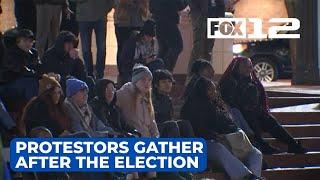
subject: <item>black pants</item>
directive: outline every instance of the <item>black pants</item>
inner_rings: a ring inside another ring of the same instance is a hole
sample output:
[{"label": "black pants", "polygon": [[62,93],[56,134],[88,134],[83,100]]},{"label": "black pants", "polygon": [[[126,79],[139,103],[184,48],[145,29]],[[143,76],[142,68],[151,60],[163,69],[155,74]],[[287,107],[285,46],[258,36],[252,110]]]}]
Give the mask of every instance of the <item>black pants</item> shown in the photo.
[{"label": "black pants", "polygon": [[242,111],[244,117],[253,131],[255,136],[255,140],[260,144],[261,143],[265,143],[263,139],[262,138],[262,132],[266,132],[269,133],[275,138],[284,143],[287,143],[288,145],[292,145],[296,144],[296,142],[293,138],[278,122],[271,114],[261,113],[252,112],[252,111],[248,112]]},{"label": "black pants", "polygon": [[32,31],[34,33],[36,33],[36,10],[32,0],[15,0],[14,12],[16,19],[18,28],[23,29],[28,29]]},{"label": "black pants", "polygon": [[158,128],[160,133],[160,137],[165,138],[179,138],[177,137],[191,138],[195,137],[194,134],[192,127],[189,121],[184,120],[180,120],[176,121],[170,120],[171,121],[166,121],[162,123],[158,124]]},{"label": "black pants", "polygon": [[169,71],[173,72],[175,66],[180,53],[182,52],[183,48],[183,42],[180,31],[177,24],[170,22],[163,22],[157,21],[156,24],[156,33],[159,46],[159,50],[158,57],[164,60],[164,63],[166,67]]},{"label": "black pants", "polygon": [[120,57],[122,50],[123,47],[125,43],[129,38],[132,33],[133,32],[141,29],[141,27],[121,27],[115,24],[115,31],[117,42],[117,65],[120,77],[123,73],[120,71],[123,69],[122,66],[122,62],[120,62]]},{"label": "black pants", "polygon": [[74,13],[70,15],[70,19],[66,19],[68,18],[64,16],[63,15],[60,27],[61,32],[62,31],[69,31],[73,33],[77,38],[79,34],[79,27],[78,23],[76,19],[76,2],[69,1],[69,6],[70,10],[74,12]]}]

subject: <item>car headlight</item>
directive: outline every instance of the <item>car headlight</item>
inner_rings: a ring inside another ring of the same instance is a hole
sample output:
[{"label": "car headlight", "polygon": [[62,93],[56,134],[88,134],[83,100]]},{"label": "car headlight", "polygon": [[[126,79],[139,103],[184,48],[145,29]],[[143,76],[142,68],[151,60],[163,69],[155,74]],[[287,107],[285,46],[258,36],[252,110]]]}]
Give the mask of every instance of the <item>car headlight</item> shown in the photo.
[{"label": "car headlight", "polygon": [[233,52],[234,54],[238,54],[242,53],[246,48],[247,50],[247,44],[234,44],[233,47]]}]

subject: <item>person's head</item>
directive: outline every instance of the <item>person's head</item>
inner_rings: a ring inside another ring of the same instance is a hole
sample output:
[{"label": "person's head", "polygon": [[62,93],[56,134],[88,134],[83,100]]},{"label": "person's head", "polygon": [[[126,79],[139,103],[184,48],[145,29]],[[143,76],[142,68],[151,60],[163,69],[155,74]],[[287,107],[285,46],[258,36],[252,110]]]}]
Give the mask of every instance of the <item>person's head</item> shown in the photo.
[{"label": "person's head", "polygon": [[155,22],[151,20],[146,20],[148,21],[145,21],[141,31],[142,36],[142,40],[145,42],[150,42],[154,39],[156,30],[155,27]]},{"label": "person's head", "polygon": [[78,79],[72,78],[73,79],[68,79],[66,83],[66,94],[68,98],[72,98],[72,99],[78,106],[82,106],[86,104],[87,104],[88,96],[88,91],[89,91],[88,87],[86,83]]},{"label": "person's head", "polygon": [[167,70],[162,69],[160,70],[156,70],[153,74],[153,89],[157,91],[158,93],[162,93],[167,94],[171,92],[173,83],[174,81],[172,74]]},{"label": "person's head", "polygon": [[60,103],[63,95],[61,87],[58,81],[53,77],[51,77],[45,74],[41,77],[43,78],[39,80],[39,91],[38,93],[40,97],[48,97],[49,101],[51,101],[53,105],[56,105]]},{"label": "person's head", "polygon": [[26,52],[27,52],[32,49],[34,42],[34,35],[31,30],[25,29],[19,29],[16,38],[16,45],[22,50]]},{"label": "person's head", "polygon": [[253,67],[252,63],[250,59],[245,57],[237,57],[237,59],[238,59],[236,64],[235,67],[236,74],[237,74],[244,77],[250,77],[253,71]]},{"label": "person's head", "polygon": [[115,101],[115,95],[116,91],[115,84],[113,81],[106,79],[102,79],[98,81],[95,87],[96,93],[96,94],[98,97],[100,99],[110,104]]},{"label": "person's head", "polygon": [[213,80],[215,72],[212,66],[208,61],[202,59],[198,59],[200,60],[195,61],[192,66],[191,71],[191,72],[193,75],[197,75],[205,77],[209,79]]},{"label": "person's head", "polygon": [[67,31],[61,31],[57,38],[56,42],[56,46],[63,46],[63,49],[64,53],[68,53],[73,49],[74,49],[76,42],[77,44],[77,39],[75,35],[71,32]]},{"label": "person's head", "polygon": [[152,81],[153,77],[151,71],[145,66],[141,64],[136,64],[133,69],[132,78],[132,83],[134,83],[137,88],[142,95],[146,94],[146,93],[150,92],[150,91],[152,87]]}]

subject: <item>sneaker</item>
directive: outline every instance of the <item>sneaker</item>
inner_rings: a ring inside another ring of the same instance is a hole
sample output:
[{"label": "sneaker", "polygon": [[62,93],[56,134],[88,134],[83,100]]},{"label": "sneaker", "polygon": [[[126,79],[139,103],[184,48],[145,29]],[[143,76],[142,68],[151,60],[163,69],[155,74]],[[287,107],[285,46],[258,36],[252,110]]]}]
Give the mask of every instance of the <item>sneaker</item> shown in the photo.
[{"label": "sneaker", "polygon": [[266,155],[269,155],[282,153],[280,150],[266,143],[267,144],[263,144],[260,148],[261,152]]},{"label": "sneaker", "polygon": [[301,142],[298,141],[296,144],[290,145],[288,147],[288,153],[300,154],[304,154],[308,152],[306,148],[302,147]]}]

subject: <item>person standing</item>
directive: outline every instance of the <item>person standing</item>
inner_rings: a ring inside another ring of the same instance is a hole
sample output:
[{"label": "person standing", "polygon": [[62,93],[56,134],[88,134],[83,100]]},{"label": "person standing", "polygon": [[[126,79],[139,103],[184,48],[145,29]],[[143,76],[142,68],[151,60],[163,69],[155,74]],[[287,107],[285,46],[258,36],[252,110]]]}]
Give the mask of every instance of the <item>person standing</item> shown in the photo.
[{"label": "person standing", "polygon": [[212,54],[212,50],[214,45],[214,39],[207,39],[207,18],[211,18],[224,17],[225,15],[225,7],[224,0],[191,0],[190,6],[191,12],[191,17],[193,33],[193,47],[190,58],[188,68],[188,73],[191,77],[191,68],[194,61],[200,58],[209,61],[211,61]]},{"label": "person standing", "polygon": [[36,4],[37,22],[36,48],[37,48],[39,52],[39,55],[41,58],[47,48],[48,47],[52,46],[57,36],[58,36],[60,27],[62,12],[65,12],[65,16],[69,16],[71,12],[69,8],[68,7],[68,1],[66,0],[34,0],[35,6]]},{"label": "person standing", "polygon": [[125,43],[130,37],[134,31],[140,31],[144,24],[144,20],[145,22],[148,18],[149,14],[148,0],[115,0],[114,13],[114,23],[118,49],[117,50],[117,65],[119,73],[118,82],[123,81],[121,80],[123,72],[122,70],[125,66],[121,59],[121,56],[123,48]]},{"label": "person standing", "polygon": [[89,76],[94,76],[94,70],[92,53],[91,49],[92,35],[93,30],[95,32],[96,40],[97,51],[96,66],[96,78],[99,79],[103,78],[104,74],[106,53],[106,23],[107,21],[106,16],[111,10],[114,4],[113,0],[76,0],[77,4],[76,5],[77,7],[76,18],[79,24],[79,28],[83,55],[86,68]]},{"label": "person standing", "polygon": [[14,0],[14,11],[18,28],[21,29],[29,29],[35,33],[36,35],[36,10],[33,0]]},{"label": "person standing", "polygon": [[189,0],[150,0],[150,10],[156,23],[156,33],[159,46],[159,50],[158,57],[159,58],[163,59],[167,69],[172,72],[173,72],[175,66],[179,55],[183,49],[183,42],[180,31],[178,27],[179,21],[180,21],[179,12],[186,8],[188,4]]}]

